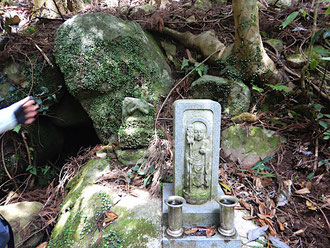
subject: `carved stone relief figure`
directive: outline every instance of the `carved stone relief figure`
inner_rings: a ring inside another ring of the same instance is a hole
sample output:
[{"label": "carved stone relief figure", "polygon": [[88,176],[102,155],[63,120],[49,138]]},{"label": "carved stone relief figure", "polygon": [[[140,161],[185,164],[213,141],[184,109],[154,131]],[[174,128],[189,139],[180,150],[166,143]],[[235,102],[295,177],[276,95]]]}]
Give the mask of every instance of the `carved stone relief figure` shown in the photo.
[{"label": "carved stone relief figure", "polygon": [[210,165],[211,158],[209,140],[210,128],[208,123],[205,119],[199,118],[193,118],[188,124],[186,131],[185,162],[184,185],[183,194],[188,203],[193,204],[201,204],[207,202],[210,198],[211,163]]}]

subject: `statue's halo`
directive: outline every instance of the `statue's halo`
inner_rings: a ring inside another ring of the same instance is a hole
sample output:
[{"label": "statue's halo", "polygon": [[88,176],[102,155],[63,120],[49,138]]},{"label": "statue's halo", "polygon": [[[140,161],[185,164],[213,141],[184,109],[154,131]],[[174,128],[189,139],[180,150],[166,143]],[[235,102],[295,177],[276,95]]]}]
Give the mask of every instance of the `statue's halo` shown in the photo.
[{"label": "statue's halo", "polygon": [[206,119],[198,117],[194,118],[193,118],[187,122],[187,127],[188,127],[192,124],[196,122],[201,122],[205,124],[207,131],[205,138],[208,138],[210,136],[211,132],[210,124],[209,123]]}]

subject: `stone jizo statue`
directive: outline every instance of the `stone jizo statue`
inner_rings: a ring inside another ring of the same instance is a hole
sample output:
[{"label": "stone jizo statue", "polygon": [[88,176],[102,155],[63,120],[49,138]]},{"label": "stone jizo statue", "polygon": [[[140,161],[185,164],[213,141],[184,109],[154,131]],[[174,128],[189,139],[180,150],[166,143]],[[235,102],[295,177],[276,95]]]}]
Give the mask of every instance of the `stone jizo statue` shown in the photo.
[{"label": "stone jizo statue", "polygon": [[195,204],[201,204],[207,202],[210,197],[211,164],[210,163],[210,147],[208,137],[208,130],[209,126],[206,120],[200,118],[191,121],[191,123],[187,128],[186,132],[185,165],[185,173],[183,194],[188,203]]}]

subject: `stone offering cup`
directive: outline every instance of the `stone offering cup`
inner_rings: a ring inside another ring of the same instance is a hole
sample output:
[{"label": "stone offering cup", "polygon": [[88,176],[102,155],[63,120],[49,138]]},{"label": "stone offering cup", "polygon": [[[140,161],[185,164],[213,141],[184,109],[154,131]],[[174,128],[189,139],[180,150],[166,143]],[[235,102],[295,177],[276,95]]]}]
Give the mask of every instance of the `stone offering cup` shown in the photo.
[{"label": "stone offering cup", "polygon": [[237,204],[238,203],[238,199],[236,197],[224,195],[217,198],[217,201],[220,206],[220,226],[218,227],[218,231],[221,235],[229,237],[233,236],[236,234],[236,230],[234,226],[234,208]]},{"label": "stone offering cup", "polygon": [[186,201],[183,197],[177,196],[173,195],[175,196],[169,196],[165,201],[165,203],[168,207],[168,228],[166,229],[166,233],[171,236],[174,237],[180,237],[183,233],[183,224],[182,207],[186,202]]}]

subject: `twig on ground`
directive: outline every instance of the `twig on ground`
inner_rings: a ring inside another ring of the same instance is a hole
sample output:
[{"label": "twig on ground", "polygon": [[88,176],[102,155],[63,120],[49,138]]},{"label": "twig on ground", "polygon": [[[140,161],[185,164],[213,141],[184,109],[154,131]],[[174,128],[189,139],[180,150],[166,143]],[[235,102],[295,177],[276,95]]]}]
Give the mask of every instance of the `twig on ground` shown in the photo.
[{"label": "twig on ground", "polygon": [[35,44],[35,46],[40,52],[44,58],[51,67],[55,67],[54,66],[51,62],[47,56],[37,44]]}]

